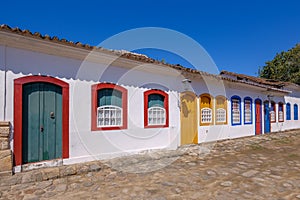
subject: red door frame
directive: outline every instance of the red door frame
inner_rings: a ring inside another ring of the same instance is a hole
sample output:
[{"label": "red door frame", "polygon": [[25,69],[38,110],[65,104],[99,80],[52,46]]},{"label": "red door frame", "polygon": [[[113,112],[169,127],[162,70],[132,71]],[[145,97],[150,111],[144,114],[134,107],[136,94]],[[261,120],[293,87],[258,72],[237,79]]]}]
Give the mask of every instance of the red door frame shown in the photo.
[{"label": "red door frame", "polygon": [[28,83],[41,82],[50,83],[62,87],[62,116],[63,120],[62,129],[62,158],[69,158],[69,84],[65,82],[55,78],[47,76],[25,76],[27,77],[22,77],[14,80],[14,153],[15,165],[22,165],[22,115],[23,107],[22,103],[23,85]]},{"label": "red door frame", "polygon": [[[255,117],[256,115],[255,120],[255,135],[259,135],[262,134],[262,100],[260,99],[255,99]],[[258,120],[259,118],[259,122]]]}]

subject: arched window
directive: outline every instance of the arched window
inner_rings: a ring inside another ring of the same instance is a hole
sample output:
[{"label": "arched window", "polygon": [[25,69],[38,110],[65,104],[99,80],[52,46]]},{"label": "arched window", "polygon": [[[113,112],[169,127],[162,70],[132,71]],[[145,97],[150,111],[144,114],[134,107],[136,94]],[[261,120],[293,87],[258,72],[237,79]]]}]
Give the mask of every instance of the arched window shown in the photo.
[{"label": "arched window", "polygon": [[287,103],[286,106],[286,118],[287,120],[291,120],[291,107],[290,103]]},{"label": "arched window", "polygon": [[298,120],[298,105],[296,104],[294,104],[294,120]]},{"label": "arched window", "polygon": [[231,117],[233,127],[235,125],[241,125],[241,98],[238,96],[232,96],[231,99]]},{"label": "arched window", "polygon": [[99,130],[106,130],[127,129],[127,90],[120,86],[114,84],[106,83],[100,83],[92,86],[92,131]]},{"label": "arched window", "polygon": [[284,113],[283,104],[284,103],[280,102],[278,104],[278,121],[280,122],[284,122]]},{"label": "arched window", "polygon": [[276,103],[273,101],[271,101],[270,115],[270,119],[271,123],[275,123],[276,121]]},{"label": "arched window", "polygon": [[216,124],[218,125],[223,124],[227,124],[227,102],[226,97],[222,96],[217,96],[215,99],[215,108]]},{"label": "arched window", "polygon": [[200,97],[200,125],[203,126],[212,125],[213,123],[213,102],[212,97],[208,94],[202,94]]},{"label": "arched window", "polygon": [[168,127],[169,123],[168,121],[169,115],[168,106],[169,108],[168,101],[168,94],[160,90],[151,90],[144,92],[144,124],[145,128],[151,128]]},{"label": "arched window", "polygon": [[244,100],[244,124],[252,124],[252,99],[249,97],[245,97]]}]

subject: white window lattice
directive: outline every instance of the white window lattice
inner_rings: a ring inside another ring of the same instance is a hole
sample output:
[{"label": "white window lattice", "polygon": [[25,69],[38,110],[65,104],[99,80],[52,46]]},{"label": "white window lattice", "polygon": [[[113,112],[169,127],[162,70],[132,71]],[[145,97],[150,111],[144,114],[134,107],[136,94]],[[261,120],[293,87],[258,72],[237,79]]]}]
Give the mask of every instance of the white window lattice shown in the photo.
[{"label": "white window lattice", "polygon": [[270,114],[271,122],[275,122],[276,120],[275,115],[275,111],[271,111]]},{"label": "white window lattice", "polygon": [[102,106],[97,108],[97,126],[100,127],[106,127],[121,126],[122,124],[122,108],[115,106],[109,105],[111,106]]},{"label": "white window lattice", "polygon": [[245,123],[252,123],[251,114],[251,101],[247,100],[245,100]]},{"label": "white window lattice", "polygon": [[233,99],[232,102],[232,116],[233,124],[239,124],[240,122],[240,104],[238,99]]},{"label": "white window lattice", "polygon": [[164,108],[160,107],[152,107],[148,109],[148,125],[165,125],[166,121],[166,112]]},{"label": "white window lattice", "polygon": [[278,115],[279,121],[284,121],[284,118],[283,111],[279,111]]},{"label": "white window lattice", "polygon": [[204,108],[202,109],[201,110],[201,123],[211,123],[212,121],[212,109],[208,108]]},{"label": "white window lattice", "polygon": [[225,123],[226,121],[226,110],[222,108],[218,108],[216,112],[216,122],[219,123]]}]

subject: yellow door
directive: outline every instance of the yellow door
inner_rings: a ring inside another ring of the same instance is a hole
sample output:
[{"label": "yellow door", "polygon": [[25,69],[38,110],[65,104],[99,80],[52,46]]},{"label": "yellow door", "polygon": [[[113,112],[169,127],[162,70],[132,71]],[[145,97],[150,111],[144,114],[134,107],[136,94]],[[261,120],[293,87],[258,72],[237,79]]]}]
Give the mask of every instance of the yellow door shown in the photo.
[{"label": "yellow door", "polygon": [[181,108],[181,145],[188,144],[197,144],[198,142],[198,136],[197,131],[198,133],[197,126],[197,97],[194,93],[190,92],[184,92],[180,94]]}]

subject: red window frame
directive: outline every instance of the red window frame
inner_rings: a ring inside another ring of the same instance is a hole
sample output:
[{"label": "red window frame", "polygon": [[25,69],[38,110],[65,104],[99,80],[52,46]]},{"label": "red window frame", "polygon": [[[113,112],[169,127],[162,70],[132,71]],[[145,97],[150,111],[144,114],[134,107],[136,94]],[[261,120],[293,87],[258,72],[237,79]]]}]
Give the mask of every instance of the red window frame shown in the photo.
[{"label": "red window frame", "polygon": [[[124,87],[111,83],[97,83],[99,84],[92,85],[92,98],[91,125],[91,130],[93,131],[106,130],[110,130],[127,129],[127,111],[128,109],[127,104],[128,106],[127,99],[128,99],[127,94],[128,94],[127,89],[124,88]],[[123,124],[121,126],[105,127],[97,127],[97,108],[98,90],[102,90],[100,89],[112,89],[120,91],[122,94],[122,119]]]},{"label": "red window frame", "polygon": [[[168,94],[163,91],[155,89],[153,89],[144,92],[144,128],[162,128],[169,127],[169,101]],[[148,125],[148,96],[152,94],[158,94],[163,96],[164,98],[164,108],[166,112],[166,123],[163,125]]]}]

